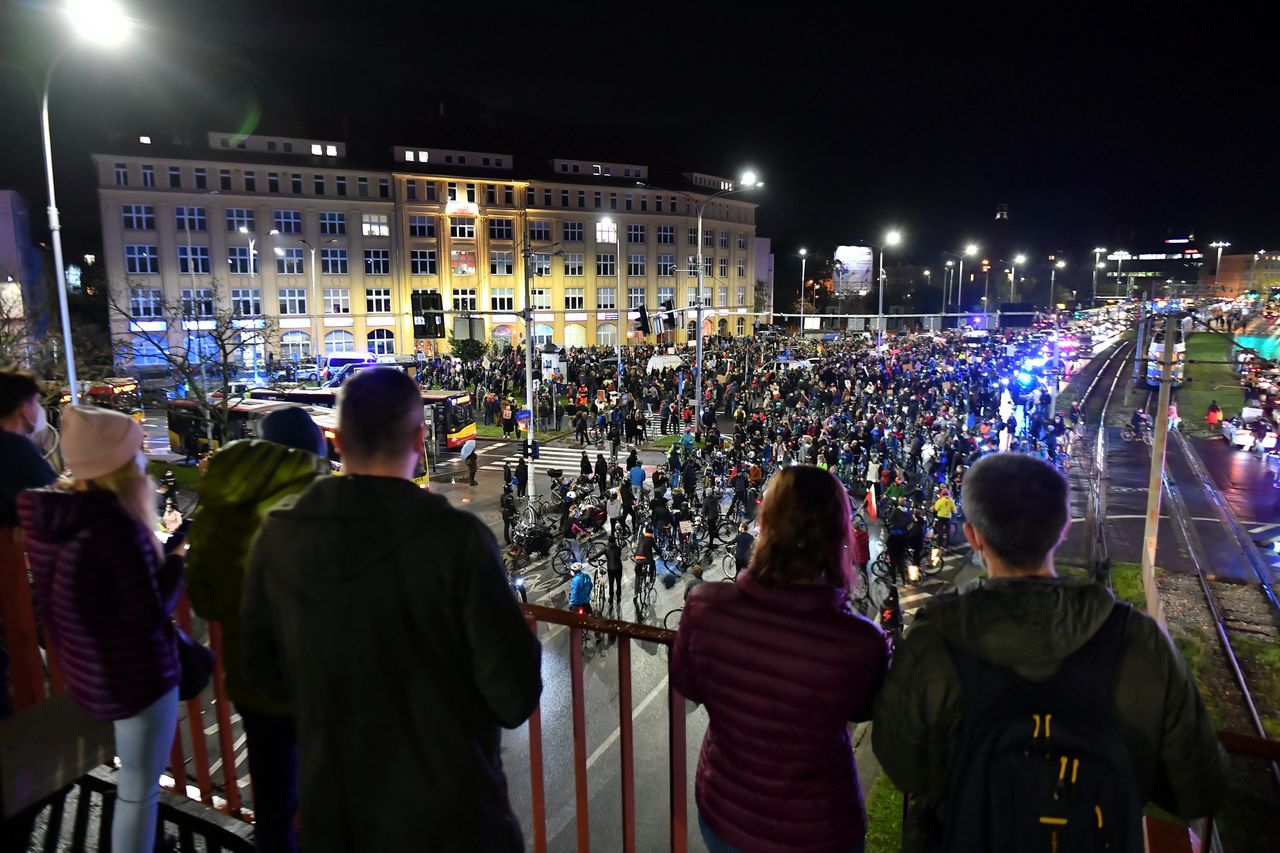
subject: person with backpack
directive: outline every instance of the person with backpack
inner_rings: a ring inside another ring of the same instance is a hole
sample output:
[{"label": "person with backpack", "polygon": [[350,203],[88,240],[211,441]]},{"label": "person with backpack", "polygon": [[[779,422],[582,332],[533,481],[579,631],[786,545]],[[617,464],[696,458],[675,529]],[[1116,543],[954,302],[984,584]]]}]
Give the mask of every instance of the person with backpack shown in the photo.
[{"label": "person with backpack", "polygon": [[1180,653],[1154,619],[1119,601],[1102,585],[1055,575],[1053,553],[1070,526],[1067,479],[1046,462],[1021,454],[997,454],[978,461],[964,478],[965,536],[990,577],[929,600],[896,650],[893,664],[874,711],[873,748],[888,777],[909,796],[902,850],[1143,850],[1140,817],[1148,801],[1185,819],[1211,814],[1225,786],[1226,760],[1199,692]]}]

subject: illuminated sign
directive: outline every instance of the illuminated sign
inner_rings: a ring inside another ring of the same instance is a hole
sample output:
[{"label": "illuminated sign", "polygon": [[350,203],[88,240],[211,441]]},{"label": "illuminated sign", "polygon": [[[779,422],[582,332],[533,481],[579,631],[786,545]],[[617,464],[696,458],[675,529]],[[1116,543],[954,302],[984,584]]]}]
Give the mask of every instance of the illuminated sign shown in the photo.
[{"label": "illuminated sign", "polygon": [[866,246],[837,246],[834,256],[835,264],[834,271],[833,292],[837,295],[846,295],[870,288],[874,269],[874,259],[873,250]]},{"label": "illuminated sign", "polygon": [[454,200],[446,203],[446,207],[445,211],[447,216],[462,216],[477,217],[479,213],[478,205],[473,202],[458,200]]},{"label": "illuminated sign", "polygon": [[1163,241],[1167,244],[1183,244],[1191,242],[1191,238],[1170,238]]}]

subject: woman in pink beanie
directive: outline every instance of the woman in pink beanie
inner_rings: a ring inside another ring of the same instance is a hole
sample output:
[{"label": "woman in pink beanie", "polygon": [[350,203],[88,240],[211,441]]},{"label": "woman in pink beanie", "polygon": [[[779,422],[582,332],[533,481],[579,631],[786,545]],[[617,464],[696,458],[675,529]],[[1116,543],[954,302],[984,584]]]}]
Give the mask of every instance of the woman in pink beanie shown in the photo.
[{"label": "woman in pink beanie", "polygon": [[163,555],[156,535],[155,484],[146,476],[142,428],[129,416],[101,408],[69,407],[62,416],[62,455],[72,478],[69,488],[22,492],[17,502],[34,580],[37,607],[50,647],[56,653],[72,699],[90,716],[114,721],[117,754],[121,761],[112,836],[113,849],[122,853],[150,853],[155,835],[159,777],[166,764],[176,725],[180,673],[176,635],[171,616],[181,584],[182,557]]}]

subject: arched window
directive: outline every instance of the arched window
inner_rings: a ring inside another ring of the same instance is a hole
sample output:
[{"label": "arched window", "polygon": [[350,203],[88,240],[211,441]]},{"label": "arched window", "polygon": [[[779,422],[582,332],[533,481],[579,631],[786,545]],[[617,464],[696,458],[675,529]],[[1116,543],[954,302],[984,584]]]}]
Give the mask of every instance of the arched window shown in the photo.
[{"label": "arched window", "polygon": [[283,333],[280,344],[281,358],[296,361],[306,358],[310,358],[312,354],[311,349],[311,340],[309,334],[299,331],[291,331]]},{"label": "arched window", "polygon": [[597,327],[597,344],[601,346],[614,347],[617,345],[617,325],[610,323],[600,323]]},{"label": "arched window", "polygon": [[729,332],[728,327],[728,322],[727,318],[721,318],[718,322],[717,334],[723,336],[727,336]]},{"label": "arched window", "polygon": [[355,352],[354,340],[354,336],[351,332],[344,330],[336,330],[325,334],[324,342],[326,354]]},{"label": "arched window", "polygon": [[395,353],[395,345],[394,334],[390,329],[378,328],[368,332],[367,336],[368,350],[376,355],[390,355]]},{"label": "arched window", "polygon": [[534,337],[534,344],[539,346],[552,342],[553,331],[552,326],[548,324],[535,324],[533,329]]},{"label": "arched window", "polygon": [[586,346],[586,339],[585,326],[581,324],[567,324],[565,327],[565,335],[564,343],[567,348],[581,348]]}]

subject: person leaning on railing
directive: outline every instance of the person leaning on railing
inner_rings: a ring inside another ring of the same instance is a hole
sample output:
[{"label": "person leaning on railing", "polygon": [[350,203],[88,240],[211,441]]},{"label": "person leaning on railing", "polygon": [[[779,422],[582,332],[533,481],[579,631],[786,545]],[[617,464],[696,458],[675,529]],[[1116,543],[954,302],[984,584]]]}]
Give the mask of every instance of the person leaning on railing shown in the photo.
[{"label": "person leaning on railing", "polygon": [[701,829],[709,850],[863,850],[866,817],[849,735],[849,722],[867,719],[889,661],[889,640],[877,626],[853,612],[848,593],[856,582],[849,562],[850,510],[845,490],[831,474],[810,465],[787,467],[774,476],[760,513],[761,534],[748,569],[732,584],[702,583],[688,597],[672,652],[671,682],[685,697],[705,705],[710,718],[697,771],[696,794]]},{"label": "person leaning on railing", "polygon": [[495,538],[478,516],[452,508],[445,499],[418,488],[411,480],[423,452],[424,429],[419,388],[401,372],[380,367],[361,372],[342,387],[337,440],[344,462],[344,476],[318,478],[302,494],[285,499],[268,513],[250,553],[242,613],[246,662],[254,687],[291,704],[296,716],[301,768],[302,839],[308,853],[363,851],[522,851],[521,828],[510,806],[502,764],[500,727],[516,728],[536,709],[541,691],[540,648],[511,592]]}]

